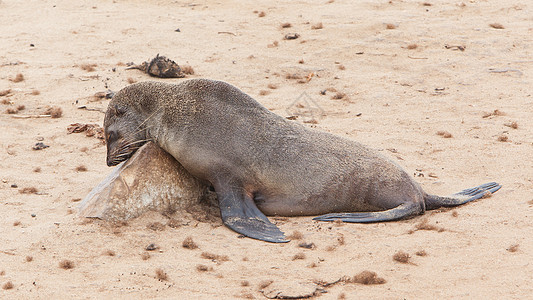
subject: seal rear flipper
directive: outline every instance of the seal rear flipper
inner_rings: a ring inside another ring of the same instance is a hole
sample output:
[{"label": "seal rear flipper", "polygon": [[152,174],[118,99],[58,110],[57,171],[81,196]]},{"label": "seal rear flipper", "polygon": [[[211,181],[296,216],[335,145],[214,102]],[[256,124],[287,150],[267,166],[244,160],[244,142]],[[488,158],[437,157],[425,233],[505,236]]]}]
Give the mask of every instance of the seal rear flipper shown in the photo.
[{"label": "seal rear flipper", "polygon": [[313,218],[313,220],[322,221],[332,221],[341,220],[342,222],[353,223],[368,223],[390,221],[402,219],[412,216],[417,215],[421,213],[420,209],[420,205],[413,203],[404,203],[396,207],[388,210],[376,212],[343,213],[332,213],[323,215]]},{"label": "seal rear flipper", "polygon": [[245,216],[230,216],[223,219],[224,224],[233,230],[248,237],[255,239],[262,240],[267,242],[278,243],[283,243],[290,242],[286,238],[283,232],[279,231],[281,230],[273,224],[269,222],[265,222],[261,220]]},{"label": "seal rear flipper", "polygon": [[256,206],[251,198],[235,192],[221,193],[217,191],[222,218],[224,224],[233,230],[250,238],[276,243],[282,243],[289,242],[282,231],[275,225],[271,223],[268,219]]},{"label": "seal rear flipper", "polygon": [[460,192],[444,197],[433,195],[428,195],[425,197],[426,209],[429,210],[436,209],[442,207],[451,207],[461,205],[481,198],[487,195],[495,192],[499,190],[502,186],[495,182],[489,182],[472,188],[466,189]]}]

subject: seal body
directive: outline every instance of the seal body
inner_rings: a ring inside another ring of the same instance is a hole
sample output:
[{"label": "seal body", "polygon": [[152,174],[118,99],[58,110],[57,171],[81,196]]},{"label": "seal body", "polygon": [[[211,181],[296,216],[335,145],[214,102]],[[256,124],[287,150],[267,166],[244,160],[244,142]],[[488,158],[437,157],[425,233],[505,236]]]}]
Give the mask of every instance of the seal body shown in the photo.
[{"label": "seal body", "polygon": [[118,92],[109,104],[104,123],[106,139],[108,143],[108,165],[113,165],[128,158],[144,141],[151,140],[170,154],[192,175],[213,185],[217,195],[224,223],[236,231],[251,237],[273,242],[287,241],[279,230],[264,215],[294,216],[328,214],[317,219],[327,221],[338,219],[347,222],[372,222],[394,220],[424,213],[428,202],[432,209],[448,198],[449,205],[458,205],[490,188],[480,188],[471,195],[459,194],[446,198],[426,194],[416,182],[397,164],[357,142],[327,133],[310,129],[272,113],[252,98],[233,86],[223,82],[203,79],[195,79],[176,84],[145,82],[131,85]]}]

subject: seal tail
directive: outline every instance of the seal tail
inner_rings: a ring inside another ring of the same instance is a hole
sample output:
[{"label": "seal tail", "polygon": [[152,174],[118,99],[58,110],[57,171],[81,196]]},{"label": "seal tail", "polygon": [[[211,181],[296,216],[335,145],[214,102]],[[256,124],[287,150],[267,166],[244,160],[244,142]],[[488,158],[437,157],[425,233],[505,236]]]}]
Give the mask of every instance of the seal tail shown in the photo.
[{"label": "seal tail", "polygon": [[495,182],[489,182],[472,188],[466,189],[457,193],[444,197],[433,195],[426,194],[424,198],[425,202],[426,210],[430,210],[437,209],[441,207],[451,207],[460,205],[482,198],[495,192],[499,190],[502,186]]}]

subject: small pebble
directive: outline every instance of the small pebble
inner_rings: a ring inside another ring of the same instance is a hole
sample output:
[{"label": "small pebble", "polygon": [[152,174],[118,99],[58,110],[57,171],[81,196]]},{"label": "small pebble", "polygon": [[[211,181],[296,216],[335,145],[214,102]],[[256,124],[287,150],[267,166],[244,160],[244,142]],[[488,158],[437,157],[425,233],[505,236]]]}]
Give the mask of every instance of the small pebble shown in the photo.
[{"label": "small pebble", "polygon": [[40,142],[38,143],[36,143],[35,146],[32,147],[33,150],[41,150],[49,147],[50,146],[43,144],[45,143]]},{"label": "small pebble", "polygon": [[284,38],[287,40],[291,40],[299,38],[301,36],[297,33],[290,33],[286,34]]},{"label": "small pebble", "polygon": [[155,245],[157,244],[152,243],[150,244],[145,248],[147,251],[151,251],[155,250],[159,248],[159,246]]}]

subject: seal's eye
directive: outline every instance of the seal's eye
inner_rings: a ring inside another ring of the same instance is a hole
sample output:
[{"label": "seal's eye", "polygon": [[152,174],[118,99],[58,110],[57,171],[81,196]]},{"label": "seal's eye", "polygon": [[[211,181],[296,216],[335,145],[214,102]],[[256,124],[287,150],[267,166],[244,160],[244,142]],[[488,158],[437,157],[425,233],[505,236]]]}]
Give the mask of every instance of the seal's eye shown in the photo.
[{"label": "seal's eye", "polygon": [[109,142],[113,142],[117,140],[118,139],[118,135],[116,131],[112,130],[107,133],[107,141]]},{"label": "seal's eye", "polygon": [[120,116],[124,114],[125,113],[125,109],[124,108],[117,105],[115,105],[111,107],[112,111],[115,116]]}]

